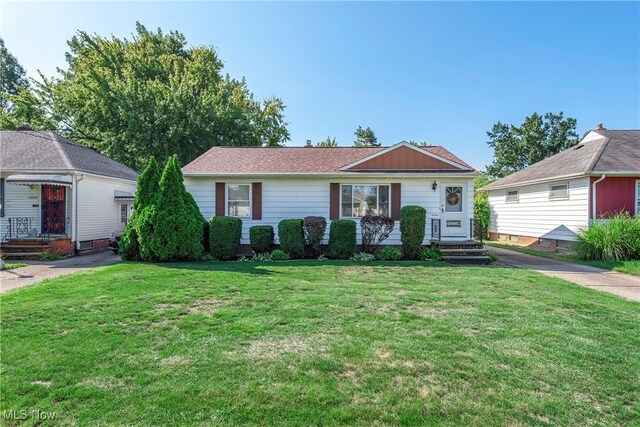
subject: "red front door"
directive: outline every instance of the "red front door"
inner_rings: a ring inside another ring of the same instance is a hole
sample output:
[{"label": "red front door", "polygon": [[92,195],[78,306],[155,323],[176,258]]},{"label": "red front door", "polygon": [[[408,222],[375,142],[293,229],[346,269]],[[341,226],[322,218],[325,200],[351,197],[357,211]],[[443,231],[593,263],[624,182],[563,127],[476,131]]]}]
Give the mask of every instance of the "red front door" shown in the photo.
[{"label": "red front door", "polygon": [[42,212],[42,233],[59,234],[64,234],[66,230],[66,190],[64,186],[42,185],[42,202],[41,206]]}]

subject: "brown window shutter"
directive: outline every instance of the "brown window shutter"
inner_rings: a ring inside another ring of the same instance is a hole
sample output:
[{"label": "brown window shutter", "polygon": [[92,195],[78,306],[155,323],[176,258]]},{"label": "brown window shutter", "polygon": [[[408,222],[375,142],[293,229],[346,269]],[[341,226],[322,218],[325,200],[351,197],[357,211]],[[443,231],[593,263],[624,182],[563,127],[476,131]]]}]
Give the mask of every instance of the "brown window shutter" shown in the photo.
[{"label": "brown window shutter", "polygon": [[254,182],[252,185],[252,220],[262,220],[262,183],[258,182]]},{"label": "brown window shutter", "polygon": [[401,183],[391,183],[391,216],[393,220],[400,220],[401,200]]},{"label": "brown window shutter", "polygon": [[339,219],[340,215],[340,183],[330,183],[330,220]]},{"label": "brown window shutter", "polygon": [[215,215],[218,216],[225,216],[225,205],[226,201],[225,186],[225,182],[216,182],[216,190]]}]

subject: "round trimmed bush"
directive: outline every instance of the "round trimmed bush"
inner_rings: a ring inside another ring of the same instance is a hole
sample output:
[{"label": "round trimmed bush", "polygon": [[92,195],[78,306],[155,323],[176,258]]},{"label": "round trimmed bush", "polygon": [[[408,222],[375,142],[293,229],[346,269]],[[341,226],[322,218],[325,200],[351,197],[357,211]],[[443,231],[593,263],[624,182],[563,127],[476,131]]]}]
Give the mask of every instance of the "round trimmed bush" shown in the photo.
[{"label": "round trimmed bush", "polygon": [[419,251],[421,248],[425,236],[426,216],[426,209],[420,206],[414,206],[410,205],[402,207],[400,214],[400,223],[401,239],[405,256],[410,259],[415,259],[419,257]]},{"label": "round trimmed bush", "polygon": [[264,253],[269,251],[274,240],[274,231],[272,226],[268,225],[258,225],[250,227],[249,232],[250,242],[252,249],[255,253]]},{"label": "round trimmed bush", "polygon": [[314,255],[318,255],[320,252],[322,241],[324,237],[326,229],[326,220],[324,217],[316,216],[308,216],[304,218],[303,224],[305,237],[307,242],[311,247],[314,253]]},{"label": "round trimmed bush", "polygon": [[303,219],[284,219],[279,222],[278,227],[278,236],[281,249],[285,252],[292,258],[303,258],[305,250],[303,227]]},{"label": "round trimmed bush", "polygon": [[357,249],[357,240],[356,233],[357,225],[355,221],[351,220],[333,220],[330,226],[329,249],[329,256],[338,259],[349,259],[354,255]]},{"label": "round trimmed bush", "polygon": [[223,216],[211,217],[210,226],[210,246],[211,254],[215,259],[226,260],[234,258],[237,254],[239,249],[242,230],[242,220],[239,218]]}]

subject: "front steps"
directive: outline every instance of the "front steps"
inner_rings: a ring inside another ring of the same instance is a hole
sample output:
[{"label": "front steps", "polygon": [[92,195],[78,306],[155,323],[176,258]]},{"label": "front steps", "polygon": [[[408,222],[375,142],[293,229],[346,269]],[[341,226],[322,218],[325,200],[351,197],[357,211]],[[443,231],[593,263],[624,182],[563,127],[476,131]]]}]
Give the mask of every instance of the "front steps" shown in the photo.
[{"label": "front steps", "polygon": [[59,243],[70,239],[65,237],[61,238],[53,238],[49,239],[37,237],[33,237],[29,238],[18,238],[10,239],[6,242],[0,245],[0,250],[5,260],[38,260],[42,254],[53,252],[59,253]]},{"label": "front steps", "polygon": [[487,255],[488,250],[484,248],[483,243],[475,241],[447,242],[442,242],[433,241],[432,245],[439,248],[441,252],[443,261],[458,264],[490,264],[493,260]]}]

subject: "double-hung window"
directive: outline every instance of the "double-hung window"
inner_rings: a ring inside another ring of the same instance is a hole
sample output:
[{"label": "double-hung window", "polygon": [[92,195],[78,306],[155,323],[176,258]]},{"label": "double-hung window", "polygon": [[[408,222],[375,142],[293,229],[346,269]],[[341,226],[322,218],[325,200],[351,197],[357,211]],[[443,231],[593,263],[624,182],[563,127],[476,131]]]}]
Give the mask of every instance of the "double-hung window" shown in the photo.
[{"label": "double-hung window", "polygon": [[379,215],[390,216],[390,185],[350,184],[343,184],[341,187],[341,216],[348,218],[358,218],[367,215]]},{"label": "double-hung window", "polygon": [[251,211],[251,184],[227,184],[227,215],[234,217],[250,217]]},{"label": "double-hung window", "polygon": [[569,191],[568,184],[555,184],[550,186],[549,200],[550,199],[568,199],[569,197]]},{"label": "double-hung window", "polygon": [[511,190],[506,192],[506,203],[518,203],[519,201],[519,197],[518,190]]}]

